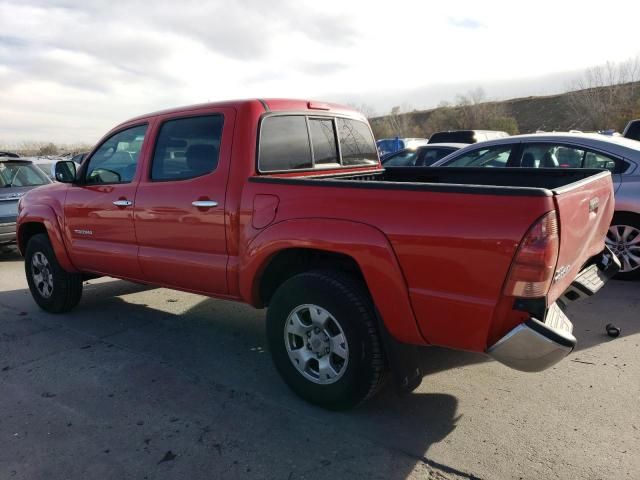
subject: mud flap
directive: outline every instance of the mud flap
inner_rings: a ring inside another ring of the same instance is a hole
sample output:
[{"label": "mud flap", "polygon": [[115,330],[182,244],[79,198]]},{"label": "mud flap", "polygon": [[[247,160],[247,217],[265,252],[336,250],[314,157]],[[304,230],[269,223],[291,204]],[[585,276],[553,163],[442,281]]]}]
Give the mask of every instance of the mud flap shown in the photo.
[{"label": "mud flap", "polygon": [[379,314],[377,315],[380,335],[392,375],[396,392],[400,394],[405,394],[413,391],[422,383],[423,374],[420,366],[419,347],[417,346],[400,342],[391,336],[386,327]]}]

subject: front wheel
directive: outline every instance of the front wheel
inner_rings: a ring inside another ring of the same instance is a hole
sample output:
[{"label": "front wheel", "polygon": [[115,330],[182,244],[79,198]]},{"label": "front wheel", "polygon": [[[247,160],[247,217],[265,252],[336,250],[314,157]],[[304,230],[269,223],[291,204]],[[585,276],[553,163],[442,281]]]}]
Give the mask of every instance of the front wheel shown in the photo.
[{"label": "front wheel", "polygon": [[81,299],[83,286],[81,275],[67,272],[59,265],[47,234],[36,234],[28,242],[25,254],[25,272],[30,291],[37,304],[44,310],[51,313],[61,313],[73,309]]},{"label": "front wheel", "polygon": [[605,240],[606,244],[616,255],[621,263],[621,270],[614,278],[624,280],[634,280],[640,278],[640,217],[633,214],[623,213],[619,213],[614,215],[613,219]]},{"label": "front wheel", "polygon": [[285,381],[294,392],[309,402],[334,410],[350,408],[363,402],[375,394],[383,382],[386,368],[373,305],[361,283],[341,272],[311,271],[294,276],[280,286],[271,300],[267,315],[267,335],[274,364]]}]

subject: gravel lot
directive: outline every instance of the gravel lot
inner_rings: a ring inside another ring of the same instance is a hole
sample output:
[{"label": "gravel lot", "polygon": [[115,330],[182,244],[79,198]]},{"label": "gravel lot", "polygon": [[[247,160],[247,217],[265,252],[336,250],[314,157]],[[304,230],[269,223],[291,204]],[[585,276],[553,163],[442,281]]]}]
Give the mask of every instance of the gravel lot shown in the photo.
[{"label": "gravel lot", "polygon": [[[431,348],[423,350],[424,369],[429,373],[416,393],[399,398],[389,389],[365,406],[347,413],[329,413],[299,401],[280,380],[265,349],[262,311],[228,302],[110,279],[90,281],[78,309],[61,317],[40,312],[31,298],[24,279],[22,259],[16,254],[4,254],[0,260],[0,479],[43,479],[268,478],[281,479],[322,478],[401,478],[566,479],[640,479],[640,283],[611,282],[596,297],[570,307],[580,350],[546,373],[528,374],[512,371],[479,355]],[[612,320],[623,329],[618,339],[606,337],[603,326]]]}]

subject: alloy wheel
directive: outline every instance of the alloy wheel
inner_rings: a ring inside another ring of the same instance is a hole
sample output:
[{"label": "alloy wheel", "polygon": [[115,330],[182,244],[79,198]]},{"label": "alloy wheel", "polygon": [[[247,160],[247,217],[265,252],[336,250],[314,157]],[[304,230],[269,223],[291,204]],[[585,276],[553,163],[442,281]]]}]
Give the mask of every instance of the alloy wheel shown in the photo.
[{"label": "alloy wheel", "polygon": [[32,256],[31,265],[31,272],[34,283],[40,295],[44,298],[50,298],[53,292],[53,276],[50,264],[46,256],[42,252],[37,252]]},{"label": "alloy wheel", "polygon": [[347,370],[349,352],[347,339],[341,326],[334,316],[322,307],[311,304],[305,304],[297,307],[290,313],[285,324],[284,333],[284,340],[289,358],[296,369],[307,379],[317,384],[331,384],[339,380]]},{"label": "alloy wheel", "polygon": [[611,225],[608,231],[605,241],[607,245],[616,255],[619,259],[622,265],[621,272],[625,273],[633,271],[640,268],[640,230],[630,225]]}]

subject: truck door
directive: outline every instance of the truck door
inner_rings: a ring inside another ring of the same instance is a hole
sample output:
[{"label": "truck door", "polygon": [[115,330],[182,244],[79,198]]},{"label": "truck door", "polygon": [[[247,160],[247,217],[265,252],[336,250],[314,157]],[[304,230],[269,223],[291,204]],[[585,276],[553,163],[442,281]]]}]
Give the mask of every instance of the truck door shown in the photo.
[{"label": "truck door", "polygon": [[81,270],[134,279],[140,278],[141,274],[137,257],[137,245],[134,230],[133,217],[135,194],[140,175],[140,165],[146,149],[145,137],[148,127],[146,123],[122,129],[109,137],[93,153],[82,170],[83,182],[69,186],[65,202],[65,236],[71,247],[68,251],[75,266]]},{"label": "truck door", "polygon": [[234,122],[234,110],[222,108],[188,116],[165,115],[158,120],[156,138],[147,171],[138,188],[135,209],[135,230],[139,248],[138,258],[145,280],[165,286],[208,294],[223,295],[227,293],[226,269],[227,255],[225,224],[225,197],[229,166]]}]

